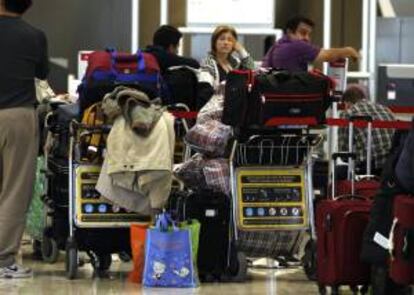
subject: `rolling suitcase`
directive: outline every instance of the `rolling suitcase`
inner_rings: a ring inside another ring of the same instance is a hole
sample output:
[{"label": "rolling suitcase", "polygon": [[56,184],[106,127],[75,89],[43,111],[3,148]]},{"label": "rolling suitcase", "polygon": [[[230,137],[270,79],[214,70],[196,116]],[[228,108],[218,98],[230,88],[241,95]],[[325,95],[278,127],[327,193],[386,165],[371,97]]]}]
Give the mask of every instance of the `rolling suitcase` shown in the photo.
[{"label": "rolling suitcase", "polygon": [[[369,265],[365,264],[360,261],[360,254],[362,243],[363,234],[368,223],[372,201],[365,197],[352,194],[351,195],[335,197],[335,194],[332,199],[320,201],[316,209],[317,256],[317,280],[321,294],[325,294],[327,285],[332,287],[332,294],[338,294],[339,286],[348,284],[355,293],[359,285],[363,285],[362,294],[366,291],[370,278],[370,270]],[[354,158],[356,154],[348,153],[337,153],[332,156],[334,162],[340,157]],[[335,180],[334,171],[332,172],[333,184]]]},{"label": "rolling suitcase", "polygon": [[236,250],[231,232],[231,208],[229,197],[224,194],[206,190],[197,192],[179,191],[172,194],[169,201],[168,209],[174,219],[181,221],[192,219],[196,219],[201,223],[197,264],[200,280],[203,281],[246,281],[247,263],[245,257]]},{"label": "rolling suitcase", "polygon": [[372,141],[372,118],[368,116],[350,116],[349,133],[349,152],[353,152],[354,149],[353,144],[353,137],[354,121],[359,120],[364,120],[368,122],[367,133],[367,154],[366,175],[362,175],[357,177],[353,184],[349,179],[351,173],[348,173],[348,180],[342,180],[337,183],[336,187],[335,196],[351,194],[352,190],[352,185],[354,185],[354,190],[355,194],[371,198],[373,198],[377,192],[380,187],[380,182],[375,176],[371,175]]},{"label": "rolling suitcase", "polygon": [[414,197],[409,195],[400,195],[395,197],[393,207],[394,222],[390,232],[390,239],[391,247],[390,251],[391,256],[390,265],[390,276],[395,283],[403,285],[414,284],[414,202]]}]

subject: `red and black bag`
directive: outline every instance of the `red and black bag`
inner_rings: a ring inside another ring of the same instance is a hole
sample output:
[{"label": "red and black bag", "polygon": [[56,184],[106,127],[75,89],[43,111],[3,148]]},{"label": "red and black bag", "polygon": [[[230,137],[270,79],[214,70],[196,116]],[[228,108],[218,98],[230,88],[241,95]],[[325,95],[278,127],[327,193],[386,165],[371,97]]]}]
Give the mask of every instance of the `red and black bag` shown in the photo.
[{"label": "red and black bag", "polygon": [[317,122],[321,123],[325,121],[325,113],[330,105],[330,98],[333,87],[333,81],[328,77],[316,71],[308,72],[290,72],[273,70],[267,73],[261,73],[256,76],[256,84],[260,93],[263,102],[262,107],[262,120],[264,124],[270,119],[274,117],[311,117],[315,118]]},{"label": "red and black bag", "polygon": [[395,197],[393,207],[394,220],[390,235],[391,249],[390,276],[395,283],[404,285],[414,284],[414,206],[414,197],[409,195],[400,195]]},{"label": "red and black bag", "polygon": [[96,51],[90,54],[88,61],[88,66],[84,77],[81,84],[78,89],[81,112],[93,104],[102,100],[105,94],[111,92],[119,85],[125,85],[145,92],[151,99],[159,96],[160,90],[159,84],[160,80],[160,72],[158,62],[152,54],[139,51],[134,54],[119,52],[112,50]]},{"label": "red and black bag", "polygon": [[325,120],[325,113],[330,104],[330,97],[334,82],[329,77],[317,72],[296,72],[278,71],[274,70],[267,72],[255,74],[254,72],[247,70],[244,71],[238,70],[229,73],[226,82],[224,112],[223,113],[223,123],[236,127],[266,124],[269,119],[277,117],[314,117],[319,124]]}]

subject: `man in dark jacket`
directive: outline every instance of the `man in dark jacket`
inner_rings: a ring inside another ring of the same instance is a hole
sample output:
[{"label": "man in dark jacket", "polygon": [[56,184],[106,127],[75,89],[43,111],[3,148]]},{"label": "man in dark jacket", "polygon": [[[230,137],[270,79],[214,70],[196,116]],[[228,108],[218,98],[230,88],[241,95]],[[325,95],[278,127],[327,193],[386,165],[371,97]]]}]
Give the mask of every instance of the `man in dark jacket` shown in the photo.
[{"label": "man in dark jacket", "polygon": [[34,78],[45,79],[48,73],[48,65],[47,42],[45,34],[22,20],[21,16],[32,4],[31,0],[0,0],[0,36],[1,41],[0,52],[0,124],[1,128],[0,137],[0,279],[7,278],[24,278],[32,275],[31,269],[16,264],[15,256],[18,252],[22,235],[25,227],[26,214],[31,200],[34,181],[38,146],[38,125],[35,107],[36,100]]},{"label": "man in dark jacket", "polygon": [[176,28],[172,26],[168,25],[163,25],[157,29],[153,36],[153,45],[149,46],[144,50],[147,52],[153,54],[156,58],[159,64],[162,75],[168,67],[186,65],[197,69],[200,67],[199,63],[194,59],[180,56],[177,54],[179,42],[182,37],[182,33]]}]

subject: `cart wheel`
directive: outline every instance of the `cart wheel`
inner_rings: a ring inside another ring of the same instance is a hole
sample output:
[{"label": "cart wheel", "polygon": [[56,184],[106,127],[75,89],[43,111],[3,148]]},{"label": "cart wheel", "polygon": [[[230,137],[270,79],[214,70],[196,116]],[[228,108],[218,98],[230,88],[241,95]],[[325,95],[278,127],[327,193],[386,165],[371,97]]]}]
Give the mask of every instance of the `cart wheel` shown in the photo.
[{"label": "cart wheel", "polygon": [[237,273],[233,276],[232,281],[237,282],[243,282],[247,280],[247,260],[246,256],[244,252],[238,252],[237,255],[237,265],[238,263]]},{"label": "cart wheel", "polygon": [[123,262],[129,262],[131,261],[131,257],[130,254],[129,254],[126,252],[120,252],[119,254],[118,252],[119,259]]},{"label": "cart wheel", "polygon": [[349,286],[352,293],[352,294],[357,295],[358,295],[360,290],[358,286],[351,285]]},{"label": "cart wheel", "polygon": [[100,266],[99,268],[102,270],[108,270],[110,268],[112,261],[112,259],[111,254],[104,254],[99,256]]},{"label": "cart wheel", "polygon": [[334,295],[339,295],[339,286],[332,286],[331,289],[331,294]]},{"label": "cart wheel", "polygon": [[359,292],[359,287],[357,286],[350,286],[350,289],[353,295],[357,295]]},{"label": "cart wheel", "polygon": [[66,255],[65,262],[67,278],[71,280],[76,278],[77,274],[78,266],[78,250],[72,238],[68,238],[68,240],[66,244]]},{"label": "cart wheel", "polygon": [[369,290],[369,285],[362,285],[364,286],[360,287],[360,290],[359,290],[361,294],[362,295],[368,294]]},{"label": "cart wheel", "polygon": [[108,271],[112,262],[112,259],[111,254],[103,254],[97,255],[96,253],[90,252],[88,253],[91,258],[91,263],[94,269],[94,277],[103,278],[109,278],[109,273]]},{"label": "cart wheel", "polygon": [[41,248],[42,258],[45,262],[53,264],[53,263],[57,262],[57,261],[59,257],[59,251],[57,243],[55,239],[51,238],[46,235],[43,235],[43,238],[41,244]]},{"label": "cart wheel", "polygon": [[305,252],[302,260],[304,272],[309,280],[316,281],[317,277],[317,265],[316,248],[316,244],[314,240],[309,240],[305,248]]}]

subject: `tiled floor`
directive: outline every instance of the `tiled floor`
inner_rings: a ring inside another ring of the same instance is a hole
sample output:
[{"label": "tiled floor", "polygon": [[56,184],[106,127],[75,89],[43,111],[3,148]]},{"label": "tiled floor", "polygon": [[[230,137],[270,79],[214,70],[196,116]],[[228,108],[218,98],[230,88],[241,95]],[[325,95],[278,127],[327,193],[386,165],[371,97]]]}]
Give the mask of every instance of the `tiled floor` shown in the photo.
[{"label": "tiled floor", "polygon": [[71,281],[66,278],[64,270],[64,254],[61,252],[61,259],[55,264],[48,264],[31,259],[30,248],[27,244],[23,249],[23,260],[24,264],[32,267],[34,271],[34,277],[29,279],[19,280],[0,280],[0,295],[29,294],[52,294],[56,295],[101,294],[137,294],[153,295],[158,294],[172,295],[177,294],[181,295],[200,294],[228,295],[235,294],[239,295],[268,294],[318,294],[317,288],[315,283],[308,281],[300,268],[295,268],[280,270],[270,270],[258,268],[253,268],[249,270],[250,280],[244,283],[216,283],[202,284],[198,289],[152,289],[142,288],[137,284],[129,283],[126,279],[128,272],[131,268],[131,263],[123,263],[119,261],[112,262],[111,271],[111,279],[96,279],[92,278],[92,269],[89,263],[79,269],[78,279]]}]

